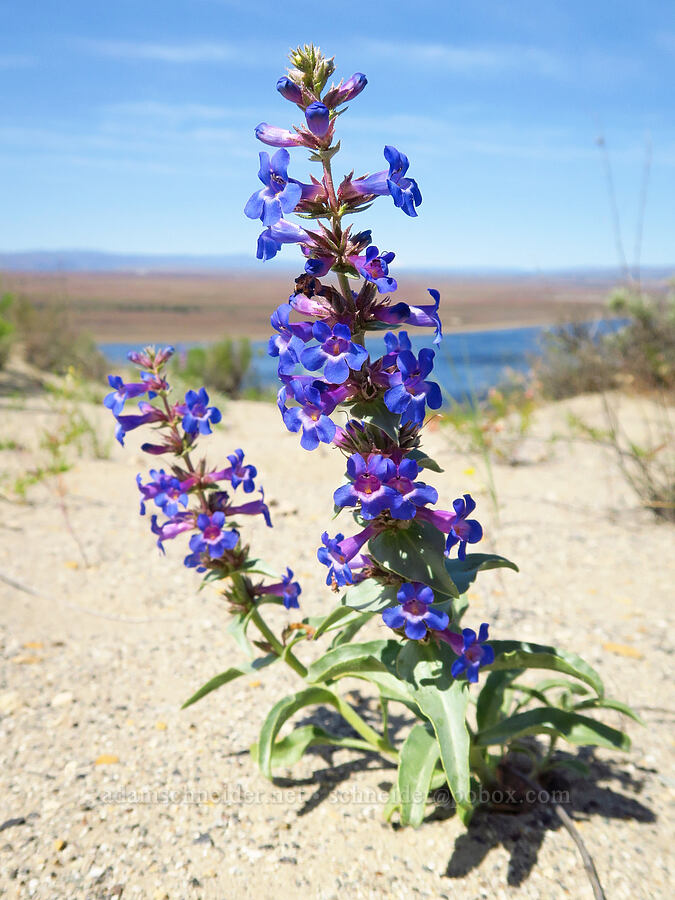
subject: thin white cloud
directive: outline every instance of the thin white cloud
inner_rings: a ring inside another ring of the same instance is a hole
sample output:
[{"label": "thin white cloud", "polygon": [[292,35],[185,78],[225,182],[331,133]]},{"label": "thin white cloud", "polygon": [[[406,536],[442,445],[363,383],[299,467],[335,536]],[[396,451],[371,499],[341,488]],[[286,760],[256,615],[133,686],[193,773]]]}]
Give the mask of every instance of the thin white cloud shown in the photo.
[{"label": "thin white cloud", "polygon": [[35,65],[36,59],[32,56],[21,54],[0,54],[0,69],[7,69],[26,68]]},{"label": "thin white cloud", "polygon": [[152,61],[173,64],[240,62],[252,57],[241,46],[222,42],[160,43],[149,42],[111,41],[86,41],[82,43],[84,49],[98,56],[126,60]]},{"label": "thin white cloud", "polygon": [[364,49],[373,54],[405,61],[412,65],[433,66],[460,73],[473,74],[483,73],[492,74],[518,70],[535,71],[545,75],[557,77],[563,73],[565,68],[563,61],[558,55],[546,49],[532,46],[504,44],[500,45],[456,45],[440,43],[414,42],[397,47],[388,42],[367,40]]}]

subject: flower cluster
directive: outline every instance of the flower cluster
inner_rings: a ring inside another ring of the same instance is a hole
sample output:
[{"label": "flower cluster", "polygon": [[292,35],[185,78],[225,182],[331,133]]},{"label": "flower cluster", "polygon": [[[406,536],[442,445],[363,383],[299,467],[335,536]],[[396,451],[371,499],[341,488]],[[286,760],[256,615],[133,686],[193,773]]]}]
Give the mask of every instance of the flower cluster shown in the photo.
[{"label": "flower cluster", "polygon": [[[122,445],[127,433],[143,425],[153,424],[155,436],[152,443],[144,443],[141,449],[150,454],[173,457],[173,462],[165,468],[149,470],[149,480],[144,483],[141,474],[136,477],[141,496],[140,513],[145,516],[148,502],[158,509],[150,517],[152,532],[156,535],[159,548],[164,552],[164,543],[183,533],[189,534],[189,552],[183,561],[186,566],[214,577],[225,577],[245,569],[249,550],[241,544],[237,517],[261,515],[268,526],[273,526],[261,487],[258,499],[240,503],[234,498],[238,487],[247,495],[255,491],[256,467],[244,463],[244,453],[240,448],[228,456],[229,465],[221,469],[210,469],[204,457],[195,463],[192,457],[198,436],[210,435],[213,426],[221,420],[221,413],[210,401],[206,388],[188,390],[181,402],[170,402],[170,386],[163,371],[174,350],[170,347],[158,350],[148,347],[141,351],[128,354],[130,361],[140,368],[140,381],[127,383],[117,374],[108,377],[112,392],[105,397],[104,405],[111,410],[117,423],[116,436]],[[246,578],[241,581],[249,603],[263,596],[278,597],[287,608],[297,607],[301,586],[292,580],[293,572],[287,568],[287,574],[280,582],[268,585],[256,584]],[[126,401],[144,395],[149,399],[138,401],[138,412],[130,413],[124,411]]]},{"label": "flower cluster", "polygon": [[[389,271],[396,254],[378,249],[369,230],[355,231],[343,218],[362,211],[379,196],[389,196],[397,209],[414,218],[423,199],[417,182],[408,175],[408,156],[388,144],[383,153],[388,167],[371,175],[346,175],[336,187],[330,164],[339,149],[333,133],[343,106],[363,92],[368,80],[360,73],[325,90],[335,65],[312,46],[291,53],[292,68],[276,83],[280,94],[302,112],[305,121],[289,130],[262,123],[254,130],[260,142],[279,148],[272,157],[261,151],[258,176],[263,186],[247,202],[244,214],[265,226],[258,239],[257,256],[264,261],[273,258],[284,243],[297,243],[305,259],[304,272],[296,278],[293,293],[272,313],[269,354],[278,360],[278,404],[286,429],[300,434],[301,447],[311,451],[322,444],[338,446],[347,456],[347,482],[334,492],[335,511],[350,507],[363,530],[353,536],[323,534],[318,559],[328,570],[327,583],[336,589],[374,578],[398,586],[398,604],[383,611],[383,622],[403,636],[416,641],[448,629],[448,613],[433,609],[433,585],[403,580],[377,560],[372,541],[384,532],[397,533],[415,523],[442,533],[446,558],[457,544],[458,558],[465,561],[467,546],[481,540],[483,532],[479,522],[469,517],[476,506],[469,493],[453,501],[451,510],[435,510],[439,492],[422,480],[417,450],[427,410],[438,410],[442,404],[441,387],[431,378],[435,354],[429,347],[415,353],[407,330],[396,332],[402,325],[433,328],[435,345],[442,339],[439,291],[429,288],[431,303],[416,304],[391,298],[399,286]],[[288,176],[291,158],[288,148],[309,147],[311,160],[321,163],[321,174],[304,183]],[[365,341],[367,332],[384,331],[384,354],[372,359]],[[288,220],[292,212],[302,217],[302,225]],[[321,280],[334,273],[337,284]],[[347,424],[342,425],[338,414],[347,413]]]}]

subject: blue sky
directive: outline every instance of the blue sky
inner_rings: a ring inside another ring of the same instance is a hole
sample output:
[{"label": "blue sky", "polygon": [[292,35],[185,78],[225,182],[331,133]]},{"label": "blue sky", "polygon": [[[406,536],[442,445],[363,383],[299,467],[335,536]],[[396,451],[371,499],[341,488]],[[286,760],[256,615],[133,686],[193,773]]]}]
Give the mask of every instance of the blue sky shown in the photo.
[{"label": "blue sky", "polygon": [[[370,84],[339,122],[344,151],[335,159],[336,174],[384,169],[382,149],[387,142],[406,152],[425,199],[418,220],[408,219],[385,198],[361,218],[363,227],[372,225],[379,248],[396,250],[399,264],[448,268],[485,266],[538,268],[616,264],[617,258],[597,137],[603,133],[610,150],[627,255],[632,258],[647,140],[651,140],[652,156],[642,253],[644,264],[675,263],[675,4],[657,0],[576,1],[471,0],[319,3],[236,0],[167,0],[163,2],[76,0],[0,0],[0,250],[86,248],[125,252],[253,254],[258,227],[240,212],[256,183],[258,145],[252,129],[261,120],[288,127],[300,112],[275,92],[289,46],[311,40],[336,57],[339,76],[363,70]],[[294,150],[291,174],[305,181],[311,168],[302,149]]]}]

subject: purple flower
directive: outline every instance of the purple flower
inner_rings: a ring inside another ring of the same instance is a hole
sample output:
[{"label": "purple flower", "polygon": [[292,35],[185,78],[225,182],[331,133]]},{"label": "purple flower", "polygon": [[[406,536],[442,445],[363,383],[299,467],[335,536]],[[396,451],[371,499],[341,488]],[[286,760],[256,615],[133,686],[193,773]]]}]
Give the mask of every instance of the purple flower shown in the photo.
[{"label": "purple flower", "polygon": [[118,424],[115,434],[116,438],[123,447],[124,439],[127,433],[137,428],[149,423],[161,421],[166,421],[166,414],[161,410],[153,406],[149,403],[141,401],[138,405],[141,414],[123,415],[119,415],[115,417]]},{"label": "purple flower", "polygon": [[337,507],[353,507],[360,503],[362,517],[368,521],[399,502],[399,496],[395,490],[385,485],[395,474],[396,468],[393,462],[379,454],[369,454],[367,461],[360,453],[355,453],[347,460],[347,473],[351,483],[342,486],[334,492],[334,502]]},{"label": "purple flower", "polygon": [[265,150],[259,153],[260,165],[258,176],[264,187],[251,195],[244,209],[245,215],[252,219],[260,218],[264,226],[271,226],[283,218],[283,214],[293,212],[302,197],[302,186],[296,181],[288,179],[287,170],[290,160],[290,155],[286,149],[279,149],[271,158]]},{"label": "purple flower", "polygon": [[328,107],[333,108],[350,101],[360,94],[367,84],[367,79],[365,75],[361,73],[356,73],[343,83],[342,82],[336,87],[332,87],[326,94],[324,98],[324,102]]},{"label": "purple flower", "polygon": [[348,186],[348,191],[358,196],[374,195],[379,196],[390,194],[396,207],[402,209],[408,216],[417,217],[416,207],[422,204],[421,194],[415,180],[405,177],[409,166],[408,158],[392,146],[388,145],[384,149],[384,155],[389,165],[389,171],[382,171],[369,176],[354,180]]},{"label": "purple flower", "polygon": [[384,337],[384,341],[387,353],[381,362],[384,369],[392,365],[396,365],[396,361],[398,354],[404,351],[411,351],[412,346],[407,332],[402,331],[398,333],[387,332]]},{"label": "purple flower", "polygon": [[[335,403],[331,401],[326,402],[322,394],[316,386],[304,384],[298,379],[292,379],[288,385],[280,390],[278,402],[284,423],[289,431],[297,432],[302,428],[301,446],[307,450],[314,450],[321,442],[330,443],[335,435],[336,425],[329,417],[329,413],[335,408]],[[299,406],[287,408],[285,402],[289,391],[294,399],[298,402]]]},{"label": "purple flower", "polygon": [[194,530],[195,526],[195,518],[194,513],[187,511],[185,512],[178,512],[160,526],[157,515],[151,515],[151,531],[158,536],[157,544],[160,549],[164,553],[163,541],[173,539],[185,531]]},{"label": "purple flower", "polygon": [[442,326],[438,311],[440,300],[440,295],[438,291],[434,289],[428,289],[429,294],[431,295],[434,301],[433,305],[416,306],[408,305],[409,309],[409,313],[405,321],[409,324],[424,327],[426,326],[435,328],[435,334],[433,342],[437,344],[442,340]]},{"label": "purple flower", "polygon": [[305,344],[312,336],[312,324],[307,322],[299,323],[290,323],[289,319],[292,308],[290,304],[286,303],[279,306],[272,315],[270,320],[272,327],[279,333],[270,337],[268,345],[268,354],[272,357],[279,357],[279,363],[278,370],[279,374],[291,374],[295,366],[300,360],[300,356]]},{"label": "purple flower", "polygon": [[386,482],[386,486],[394,489],[399,494],[400,500],[391,503],[391,513],[394,518],[403,519],[411,519],[415,517],[418,507],[438,502],[438,494],[436,489],[422,482],[414,481],[419,473],[419,468],[415,460],[406,457],[397,465],[395,474]]},{"label": "purple flower", "polygon": [[294,572],[287,566],[287,574],[283,576],[281,582],[257,588],[257,594],[262,595],[280,596],[286,609],[295,608],[299,608],[298,597],[302,590],[299,583],[292,581]]},{"label": "purple flower", "polygon": [[222,512],[231,517],[238,515],[263,515],[267,526],[271,528],[272,524],[269,509],[264,502],[264,492],[261,487],[260,492],[262,496],[260,500],[252,501],[236,506],[229,503],[226,492],[223,492]]},{"label": "purple flower", "polygon": [[305,109],[305,116],[308,128],[316,137],[323,138],[328,132],[330,128],[330,110],[321,101],[314,101]]},{"label": "purple flower", "polygon": [[127,354],[127,358],[133,363],[145,369],[153,369],[158,368],[165,364],[168,360],[175,352],[175,348],[171,346],[166,347],[156,351],[153,346],[149,346],[140,351],[131,351]]},{"label": "purple flower", "polygon": [[469,629],[463,629],[461,636],[448,630],[441,631],[436,636],[450,645],[459,658],[452,663],[451,674],[456,679],[465,671],[470,683],[477,683],[479,668],[493,663],[495,656],[493,648],[485,644],[488,639],[488,623],[482,623],[477,637],[475,630]]},{"label": "purple flower", "polygon": [[298,105],[302,104],[302,90],[300,86],[286,76],[282,76],[277,80],[276,88],[281,95],[286,99]]},{"label": "purple flower", "polygon": [[235,530],[225,530],[225,514],[221,511],[217,511],[211,514],[202,513],[197,516],[197,523],[200,533],[194,534],[190,540],[190,549],[195,553],[208,553],[211,559],[220,558],[226,550],[234,549],[238,542],[239,536]]},{"label": "purple flower", "polygon": [[425,637],[428,629],[436,631],[441,631],[447,628],[449,621],[448,615],[444,612],[430,609],[430,605],[434,602],[434,594],[431,588],[419,582],[403,583],[397,594],[399,605],[385,610],[382,615],[385,624],[394,629],[404,628],[405,634],[410,639],[419,640]]},{"label": "purple flower", "polygon": [[351,341],[352,336],[348,326],[343,324],[335,324],[332,329],[324,322],[318,322],[313,325],[312,333],[314,338],[319,342],[319,346],[306,348],[302,352],[300,358],[301,362],[308,370],[313,371],[323,368],[326,377],[329,382],[335,384],[341,384],[349,377],[350,369],[358,371],[369,356],[363,346]]},{"label": "purple flower", "polygon": [[394,252],[387,252],[380,255],[377,246],[370,246],[366,249],[365,257],[350,257],[350,261],[354,264],[358,271],[366,280],[376,284],[379,293],[394,292],[397,288],[397,282],[393,277],[389,277],[389,265],[395,257]]},{"label": "purple flower", "polygon": [[328,273],[335,262],[335,257],[331,256],[310,257],[305,264],[305,272],[310,275],[318,278],[322,277]]},{"label": "purple flower", "polygon": [[442,395],[437,383],[423,380],[433,369],[434,350],[424,348],[420,351],[418,360],[411,351],[400,352],[397,358],[398,372],[390,378],[392,386],[384,395],[384,403],[390,411],[401,416],[401,423],[411,422],[415,424],[422,424],[425,414],[425,403],[431,409],[438,409],[442,404]]},{"label": "purple flower", "polygon": [[337,534],[335,538],[330,538],[327,531],[322,534],[322,542],[324,546],[320,547],[317,552],[317,559],[329,568],[325,584],[343,586],[354,584],[358,577],[354,575],[354,570],[368,564],[369,558],[360,554],[360,550],[375,532],[372,524],[357,535],[347,538],[341,533]]},{"label": "purple flower", "polygon": [[110,409],[114,416],[118,416],[121,412],[127,399],[133,398],[141,395],[147,392],[148,386],[144,383],[131,383],[125,384],[120,376],[116,375],[108,375],[108,380],[109,384],[114,390],[105,397],[103,403],[106,408]]},{"label": "purple flower", "polygon": [[151,500],[169,517],[175,515],[178,511],[178,503],[186,508],[188,501],[188,496],[181,483],[177,477],[168,474],[163,470],[150,469],[150,475],[152,480],[143,486],[141,476],[137,474],[137,484],[142,496],[140,507],[140,514],[145,515],[146,511],[145,502]]},{"label": "purple flower", "polygon": [[231,465],[230,471],[225,470],[222,476],[229,479],[232,485],[235,490],[241,483],[245,493],[251,493],[255,488],[254,479],[257,474],[257,469],[251,465],[243,466],[244,453],[242,449],[238,449],[232,454],[228,455],[228,460]]},{"label": "purple flower", "polygon": [[267,260],[274,258],[281,248],[284,243],[301,243],[309,240],[309,236],[305,230],[293,223],[282,219],[266,229],[258,236],[256,255],[258,259]]},{"label": "purple flower", "polygon": [[453,501],[454,512],[422,509],[418,510],[418,517],[433,524],[440,531],[448,535],[446,542],[445,555],[449,556],[451,548],[459,542],[458,557],[462,561],[466,556],[466,543],[476,543],[480,541],[483,535],[483,529],[478,521],[466,518],[476,509],[476,504],[470,494],[464,494],[463,498],[457,499]]},{"label": "purple flower", "polygon": [[268,145],[276,147],[307,146],[306,140],[302,135],[264,123],[261,123],[255,127],[255,135],[258,140]]},{"label": "purple flower", "polygon": [[220,411],[215,407],[208,407],[209,397],[206,390],[203,386],[199,391],[189,390],[185,396],[185,404],[186,408],[182,423],[184,431],[189,434],[200,433],[204,435],[212,433],[210,425],[219,423],[222,417]]}]

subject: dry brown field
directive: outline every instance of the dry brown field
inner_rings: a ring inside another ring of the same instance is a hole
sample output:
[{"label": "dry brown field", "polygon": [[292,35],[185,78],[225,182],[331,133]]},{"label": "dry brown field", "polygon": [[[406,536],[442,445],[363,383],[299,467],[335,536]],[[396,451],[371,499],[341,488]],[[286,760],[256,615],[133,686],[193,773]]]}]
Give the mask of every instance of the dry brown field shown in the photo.
[{"label": "dry brown field", "polygon": [[[40,304],[57,301],[68,307],[73,325],[88,330],[98,341],[164,341],[216,339],[226,334],[262,338],[268,336],[270,312],[290,295],[294,273],[277,271],[270,275],[240,271],[211,273],[65,272],[2,272],[2,288]],[[560,276],[471,277],[436,273],[429,274],[401,273],[397,298],[417,304],[428,303],[427,287],[439,288],[442,297],[441,314],[446,331],[454,331],[557,323],[562,320],[592,318],[602,312],[612,282],[600,278]]]}]

